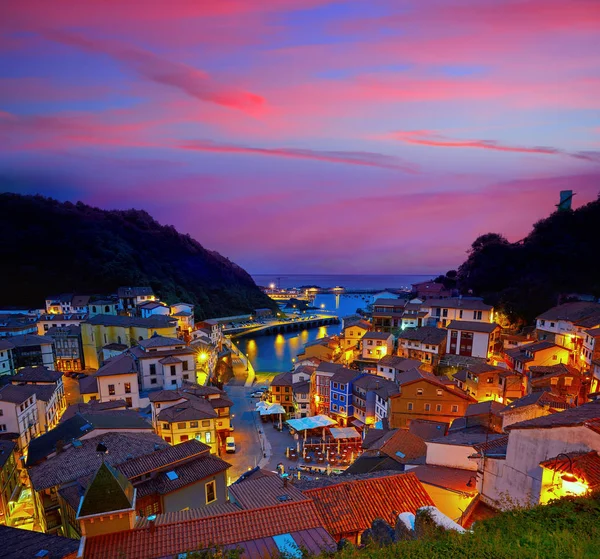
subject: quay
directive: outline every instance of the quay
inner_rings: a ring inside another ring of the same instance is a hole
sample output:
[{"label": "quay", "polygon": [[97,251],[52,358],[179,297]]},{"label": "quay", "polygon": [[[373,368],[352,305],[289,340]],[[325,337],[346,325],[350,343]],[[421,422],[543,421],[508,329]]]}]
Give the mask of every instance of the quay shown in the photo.
[{"label": "quay", "polygon": [[333,324],[337,324],[341,321],[337,315],[328,315],[318,314],[316,318],[308,319],[301,318],[297,320],[277,321],[272,321],[266,324],[261,324],[232,328],[224,328],[223,333],[229,335],[233,338],[240,338],[249,335],[266,335],[296,331]]}]

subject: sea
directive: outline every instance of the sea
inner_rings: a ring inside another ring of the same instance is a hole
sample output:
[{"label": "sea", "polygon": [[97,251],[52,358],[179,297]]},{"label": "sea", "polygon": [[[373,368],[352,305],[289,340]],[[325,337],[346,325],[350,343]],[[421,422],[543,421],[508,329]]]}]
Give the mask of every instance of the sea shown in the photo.
[{"label": "sea", "polygon": [[[324,288],[340,286],[349,289],[376,290],[375,294],[318,294],[312,305],[323,312],[329,312],[342,318],[357,313],[358,309],[365,309],[377,298],[396,298],[386,289],[410,289],[411,284],[432,279],[433,275],[321,275],[261,274],[252,276],[258,286],[268,286],[272,283],[282,288],[313,286]],[[322,327],[305,329],[301,331],[282,334],[258,336],[239,340],[238,344],[241,350],[248,355],[257,374],[269,375],[275,373],[288,371],[292,368],[293,360],[303,350],[304,344],[319,338],[340,333],[341,323]]]}]

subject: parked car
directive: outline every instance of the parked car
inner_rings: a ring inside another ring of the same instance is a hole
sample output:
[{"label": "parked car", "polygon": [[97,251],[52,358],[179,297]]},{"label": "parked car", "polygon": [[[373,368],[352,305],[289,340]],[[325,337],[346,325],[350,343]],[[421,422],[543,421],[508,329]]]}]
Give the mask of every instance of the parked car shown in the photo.
[{"label": "parked car", "polygon": [[226,452],[229,453],[234,453],[236,452],[236,448],[235,441],[233,436],[230,436],[226,438],[226,444],[225,442]]},{"label": "parked car", "polygon": [[252,398],[260,398],[264,395],[264,391],[255,391],[250,394],[251,399]]}]

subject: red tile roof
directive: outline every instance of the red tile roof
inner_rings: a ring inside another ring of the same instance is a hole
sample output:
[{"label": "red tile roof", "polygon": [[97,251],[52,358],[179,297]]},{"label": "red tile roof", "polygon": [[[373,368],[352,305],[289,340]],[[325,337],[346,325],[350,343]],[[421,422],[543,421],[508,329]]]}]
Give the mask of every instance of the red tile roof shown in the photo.
[{"label": "red tile roof", "polygon": [[320,488],[305,490],[305,494],[312,498],[328,532],[338,539],[344,534],[360,533],[370,527],[375,518],[381,518],[394,525],[398,514],[405,512],[415,513],[418,508],[425,506],[432,506],[434,503],[417,478],[413,473],[403,473],[396,475],[341,483]]},{"label": "red tile roof", "polygon": [[[258,508],[275,505],[285,501],[303,501],[309,499],[300,490],[296,488],[290,483],[284,487],[284,481],[277,476],[269,477],[264,476],[256,479],[250,479],[239,481],[229,486],[229,492],[232,498],[244,509]],[[279,501],[280,497],[283,501]]]},{"label": "red tile roof", "polygon": [[569,460],[562,455],[560,459],[554,458],[540,463],[540,466],[561,474],[566,473],[571,473],[588,484],[590,490],[594,490],[600,487],[600,457],[596,451],[585,453],[567,453],[571,459],[572,465],[572,471]]},{"label": "red tile roof", "polygon": [[170,524],[157,524],[122,532],[87,538],[84,553],[84,559],[113,559],[121,556],[130,559],[157,559],[208,548],[212,546],[223,546],[256,540],[282,534],[299,532],[324,527],[314,504],[308,500],[258,509],[240,511],[222,515],[202,518],[195,518]]}]

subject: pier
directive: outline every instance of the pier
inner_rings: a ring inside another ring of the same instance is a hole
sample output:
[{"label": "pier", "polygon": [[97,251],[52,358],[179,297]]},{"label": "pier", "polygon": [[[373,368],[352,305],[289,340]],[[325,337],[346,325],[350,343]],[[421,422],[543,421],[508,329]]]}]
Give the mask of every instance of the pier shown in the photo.
[{"label": "pier", "polygon": [[272,321],[266,324],[260,324],[243,327],[224,329],[223,333],[229,335],[233,338],[240,338],[249,335],[265,335],[282,333],[307,329],[333,324],[337,324],[341,321],[337,315],[325,315],[321,314],[312,319],[306,318],[300,318],[296,320],[278,321]]}]

